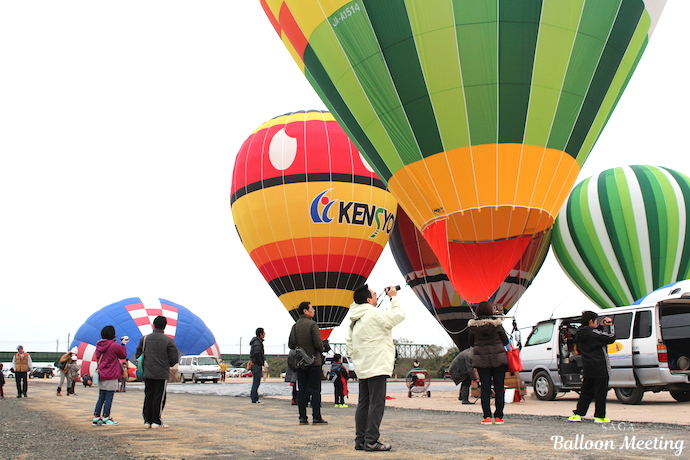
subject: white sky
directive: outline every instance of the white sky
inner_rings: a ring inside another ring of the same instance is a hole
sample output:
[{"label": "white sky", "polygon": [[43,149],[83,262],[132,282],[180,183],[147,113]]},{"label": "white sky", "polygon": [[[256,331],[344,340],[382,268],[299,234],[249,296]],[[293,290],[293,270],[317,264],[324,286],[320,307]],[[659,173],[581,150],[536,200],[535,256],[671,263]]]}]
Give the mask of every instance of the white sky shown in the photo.
[{"label": "white sky", "polygon": [[[245,251],[234,229],[229,204],[229,191],[235,155],[248,135],[263,122],[289,111],[325,108],[298,69],[270,25],[257,0],[143,1],[0,2],[0,351],[11,351],[21,342],[30,352],[60,350],[91,313],[126,297],[157,296],[184,305],[208,323],[224,353],[237,352],[240,339],[247,344],[257,326],[265,327],[267,353],[282,353],[292,321]],[[690,150],[684,139],[689,129],[688,34],[689,0],[669,0],[639,67],[577,181],[617,165],[646,164],[666,166],[690,175]],[[520,302],[516,313],[521,328],[551,315],[593,307],[563,273],[551,254],[534,283]],[[407,287],[400,295],[409,317],[394,330],[394,335],[422,343],[452,344],[448,336]],[[386,285],[405,283],[387,248],[370,278],[370,286],[379,291]],[[342,328],[333,331],[331,342],[345,341]]]}]

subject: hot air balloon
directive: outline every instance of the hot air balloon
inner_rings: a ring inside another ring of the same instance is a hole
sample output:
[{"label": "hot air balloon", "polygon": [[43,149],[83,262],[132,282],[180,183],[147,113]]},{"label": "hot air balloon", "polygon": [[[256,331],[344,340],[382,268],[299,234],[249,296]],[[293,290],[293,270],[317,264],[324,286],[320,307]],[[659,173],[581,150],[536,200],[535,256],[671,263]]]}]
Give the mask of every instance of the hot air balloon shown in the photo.
[{"label": "hot air balloon", "polygon": [[185,307],[163,299],[143,299],[134,297],[119,301],[102,308],[91,315],[77,331],[70,347],[78,347],[77,357],[82,360],[81,373],[92,375],[97,365],[93,358],[96,343],[101,339],[100,332],[105,325],[114,325],[118,338],[125,335],[130,337],[130,342],[126,345],[128,358],[133,361],[140,338],[152,332],[153,328],[153,319],[157,316],[165,316],[168,321],[164,333],[173,338],[181,354],[210,355],[220,359],[220,350],[213,334],[201,319]]},{"label": "hot air balloon", "polygon": [[231,208],[236,227],[245,248],[274,292],[294,319],[298,319],[297,305],[308,300],[316,310],[315,317],[324,339],[343,320],[353,299],[353,290],[366,281],[387,242],[395,223],[396,201],[364,160],[330,113],[322,111],[301,111],[279,116],[261,125],[243,144],[236,159],[231,188]]},{"label": "hot air balloon", "polygon": [[632,305],[654,304],[662,300],[673,298],[679,298],[684,295],[688,295],[690,292],[690,280],[681,280],[661,287],[632,303]]},{"label": "hot air balloon", "polygon": [[555,225],[552,244],[556,258],[567,275],[585,295],[602,308],[628,305],[658,288],[677,281],[690,278],[690,227],[687,222],[690,215],[690,180],[687,176],[667,168],[651,166],[626,166],[607,170],[584,180],[574,188]]},{"label": "hot air balloon", "polygon": [[[472,304],[461,298],[450,282],[446,273],[428,244],[403,210],[399,208],[396,226],[390,236],[389,246],[396,262],[408,284],[428,310],[446,330],[460,350],[467,348],[467,322],[473,317]],[[488,300],[507,312],[512,308],[530,285],[541,267],[548,252],[551,228],[532,239],[521,257],[511,271],[509,275]]]},{"label": "hot air balloon", "polygon": [[394,0],[259,0],[266,14],[305,76],[427,240],[461,297],[473,302],[487,300],[508,274],[535,235],[551,227],[579,172],[635,69],[666,0],[603,1],[599,0],[438,0],[416,1]]}]

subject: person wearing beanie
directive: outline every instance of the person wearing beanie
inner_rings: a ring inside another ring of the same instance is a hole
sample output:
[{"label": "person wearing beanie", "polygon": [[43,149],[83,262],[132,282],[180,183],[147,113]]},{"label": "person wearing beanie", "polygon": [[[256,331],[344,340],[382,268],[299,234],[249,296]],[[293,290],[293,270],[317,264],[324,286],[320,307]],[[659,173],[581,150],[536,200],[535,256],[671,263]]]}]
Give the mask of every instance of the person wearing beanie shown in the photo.
[{"label": "person wearing beanie", "polygon": [[15,376],[16,385],[18,394],[17,398],[27,397],[28,381],[28,373],[32,370],[33,364],[29,353],[25,352],[23,346],[20,344],[17,348],[17,353],[12,357],[11,369]]},{"label": "person wearing beanie", "polygon": [[[94,358],[97,362],[97,369],[99,376],[98,386],[99,390],[99,396],[94,411],[94,416],[92,424],[97,426],[104,425],[117,425],[117,422],[112,419],[110,415],[114,393],[117,388],[122,371],[121,370],[120,359],[127,357],[126,345],[128,341],[127,337],[121,338],[121,343],[117,344],[115,329],[112,325],[107,325],[101,331],[101,335],[102,339],[97,342]],[[76,354],[72,358],[76,364]]]},{"label": "person wearing beanie", "polygon": [[173,339],[163,333],[168,320],[163,316],[157,316],[153,322],[154,331],[140,339],[135,355],[137,359],[143,355],[143,361],[145,392],[143,411],[144,424],[145,428],[165,428],[169,426],[164,424],[161,417],[163,409],[165,405],[167,384],[170,374],[170,368],[177,364],[179,357],[179,352]]}]

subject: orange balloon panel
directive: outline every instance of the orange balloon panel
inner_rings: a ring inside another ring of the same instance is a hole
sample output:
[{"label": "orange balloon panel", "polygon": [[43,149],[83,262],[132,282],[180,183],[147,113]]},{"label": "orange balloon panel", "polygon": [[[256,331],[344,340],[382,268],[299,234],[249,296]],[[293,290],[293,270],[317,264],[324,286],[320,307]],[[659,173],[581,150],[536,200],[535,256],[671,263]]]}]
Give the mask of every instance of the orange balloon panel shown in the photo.
[{"label": "orange balloon panel", "polygon": [[395,223],[396,201],[364,160],[329,112],[307,111],[286,114],[275,118],[260,126],[243,144],[236,160],[231,189],[231,208],[236,227],[245,248],[264,277],[294,319],[298,317],[296,308],[301,301],[309,301],[316,308],[316,320],[324,335],[343,320],[352,301],[352,291],[366,281],[387,242]]}]

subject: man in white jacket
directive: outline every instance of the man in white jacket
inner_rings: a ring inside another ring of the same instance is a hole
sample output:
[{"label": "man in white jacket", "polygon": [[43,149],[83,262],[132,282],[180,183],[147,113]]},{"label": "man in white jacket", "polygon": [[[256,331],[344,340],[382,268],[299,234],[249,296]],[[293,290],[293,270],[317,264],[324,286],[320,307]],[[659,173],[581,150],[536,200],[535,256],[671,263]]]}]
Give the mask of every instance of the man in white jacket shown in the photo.
[{"label": "man in white jacket", "polygon": [[379,429],[385,408],[386,386],[387,378],[393,374],[395,359],[395,348],[391,330],[405,318],[405,313],[400,304],[395,286],[385,289],[391,300],[391,308],[386,311],[377,309],[377,294],[365,285],[356,289],[354,293],[354,302],[350,307],[350,325],[346,339],[348,353],[354,363],[359,381],[359,398],[355,416],[356,426],[355,450],[386,451],[391,449],[391,445],[379,443]]}]

